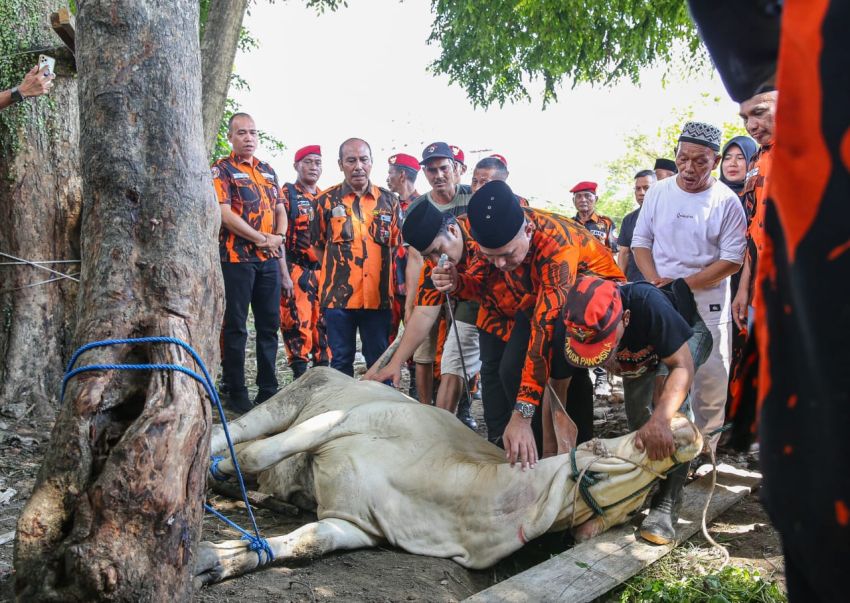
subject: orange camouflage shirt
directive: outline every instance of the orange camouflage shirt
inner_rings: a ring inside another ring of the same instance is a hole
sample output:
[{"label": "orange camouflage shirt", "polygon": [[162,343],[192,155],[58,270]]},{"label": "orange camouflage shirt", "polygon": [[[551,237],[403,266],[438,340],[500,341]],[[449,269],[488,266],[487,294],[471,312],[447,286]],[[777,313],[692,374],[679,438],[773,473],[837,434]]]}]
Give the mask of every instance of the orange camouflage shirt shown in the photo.
[{"label": "orange camouflage shirt", "polygon": [[[214,187],[219,203],[230,205],[232,211],[238,215],[249,225],[260,233],[273,234],[275,226],[275,207],[283,203],[279,190],[277,177],[270,165],[253,157],[250,162],[238,160],[232,152],[228,157],[217,160],[211,168]],[[222,226],[219,235],[220,258],[222,262],[234,263],[263,261],[280,256],[278,250],[258,249],[254,243],[239,236]]]},{"label": "orange camouflage shirt", "polygon": [[318,200],[314,239],[319,247],[325,247],[322,260],[323,272],[320,293],[320,305],[324,308],[353,309],[390,309],[393,297],[393,263],[394,249],[399,243],[400,236],[399,219],[399,205],[395,196],[387,190],[371,184],[362,196],[357,195],[345,182],[327,189]]},{"label": "orange camouflage shirt", "polygon": [[[517,400],[539,405],[550,371],[550,343],[568,291],[579,274],[625,282],[625,277],[608,249],[586,229],[574,220],[549,212],[525,208],[526,218],[534,227],[527,256],[518,268],[510,272],[502,272],[482,257],[477,257],[459,277],[460,285],[455,295],[468,299],[480,299],[489,313],[493,307],[504,315],[522,310],[529,314],[531,325],[531,335]],[[485,301],[497,296],[503,299]],[[503,322],[497,314],[496,323]]]},{"label": "orange camouflage shirt", "polygon": [[765,244],[764,235],[764,226],[767,202],[767,182],[770,177],[770,171],[773,156],[771,152],[772,147],[762,146],[752,159],[742,194],[748,220],[747,237],[747,253],[750,260],[750,282],[744,285],[752,288],[752,298],[749,303],[754,307],[758,306],[760,296],[759,290],[751,286],[754,281],[757,270],[757,263],[759,255],[763,252]]},{"label": "orange camouflage shirt", "polygon": [[286,251],[286,258],[289,263],[295,263],[305,268],[314,269],[319,267],[319,261],[315,249],[315,240],[318,200],[322,193],[319,189],[314,195],[296,182],[295,184],[287,183],[281,188],[282,196],[288,219],[285,247]]},{"label": "orange camouflage shirt", "polygon": [[593,212],[589,218],[583,222],[578,213],[572,218],[587,229],[606,247],[614,252],[618,251],[617,242],[617,230],[614,221],[610,218]]}]

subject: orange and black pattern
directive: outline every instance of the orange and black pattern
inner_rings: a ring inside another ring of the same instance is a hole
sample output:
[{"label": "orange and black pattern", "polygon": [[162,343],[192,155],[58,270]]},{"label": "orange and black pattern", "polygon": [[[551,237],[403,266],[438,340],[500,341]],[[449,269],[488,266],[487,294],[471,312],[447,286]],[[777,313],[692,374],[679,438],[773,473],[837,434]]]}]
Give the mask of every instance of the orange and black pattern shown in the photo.
[{"label": "orange and black pattern", "polygon": [[[283,202],[280,195],[277,177],[273,169],[266,163],[252,157],[251,163],[240,161],[232,154],[215,162],[211,169],[214,187],[219,203],[230,205],[232,211],[241,217],[249,225],[260,233],[274,234],[275,207]],[[219,235],[220,261],[233,263],[259,261],[280,257],[277,250],[258,249],[254,243],[243,238],[222,227]]]},{"label": "orange and black pattern", "polygon": [[[589,231],[573,220],[553,213],[525,208],[527,220],[534,226],[528,256],[518,268],[510,272],[502,272],[482,257],[477,257],[460,276],[460,287],[456,293],[457,297],[481,300],[482,309],[495,314],[497,326],[507,324],[501,319],[508,314],[515,315],[516,310],[524,310],[531,317],[531,335],[517,400],[539,405],[545,384],[549,378],[551,356],[550,345],[556,323],[559,319],[567,291],[579,274],[625,282],[625,277],[615,262],[612,255]],[[490,330],[494,335],[501,336],[499,332]]]},{"label": "orange and black pattern", "polygon": [[290,265],[294,263],[306,268],[317,269],[320,265],[315,248],[316,219],[318,214],[317,207],[319,197],[321,193],[312,194],[298,183],[293,184],[287,183],[281,189],[284,205],[286,209],[288,220],[285,247],[287,260]]},{"label": "orange and black pattern", "polygon": [[326,332],[319,308],[319,283],[321,271],[303,267],[299,264],[290,264],[290,275],[293,282],[293,295],[288,298],[281,296],[281,330],[290,366],[296,363],[306,363],[311,360],[316,364],[326,364],[330,358]]},{"label": "orange and black pattern", "polygon": [[573,219],[587,229],[606,247],[613,251],[617,251],[617,231],[616,226],[613,220],[606,216],[601,216],[594,212],[586,221],[582,222],[577,213]]},{"label": "orange and black pattern", "polygon": [[[750,260],[751,281],[740,286],[752,287],[757,268],[757,259],[763,248],[764,244],[763,236],[766,204],[767,200],[767,189],[766,184],[768,180],[772,163],[771,147],[761,147],[753,157],[751,161],[742,195],[746,211],[748,223],[747,234],[747,253]],[[758,292],[755,290],[749,304],[755,307],[757,303]]]},{"label": "orange and black pattern", "polygon": [[372,184],[363,195],[357,195],[345,182],[326,190],[319,199],[315,239],[319,247],[324,247],[320,293],[320,305],[324,308],[353,309],[391,309],[393,294],[393,257],[400,238],[398,201],[392,193]]},{"label": "orange and black pattern", "polygon": [[[846,568],[850,566],[850,472],[846,470],[850,454],[850,370],[850,347],[847,342],[850,323],[846,282],[850,273],[850,108],[850,55],[846,38],[850,20],[850,3],[834,0],[785,0],[783,7],[777,79],[778,97],[773,154],[764,213],[763,243],[758,258],[755,286],[759,295],[754,326],[754,347],[743,363],[749,374],[742,382],[743,393],[735,416],[736,428],[747,418],[758,416],[759,426],[746,426],[760,441],[759,455],[764,478],[762,496],[772,521],[782,535],[789,594],[791,601],[834,601],[846,599]],[[737,60],[761,54],[757,37],[735,47]],[[728,18],[714,24],[717,31],[727,31]],[[753,77],[750,91],[764,80]]]}]

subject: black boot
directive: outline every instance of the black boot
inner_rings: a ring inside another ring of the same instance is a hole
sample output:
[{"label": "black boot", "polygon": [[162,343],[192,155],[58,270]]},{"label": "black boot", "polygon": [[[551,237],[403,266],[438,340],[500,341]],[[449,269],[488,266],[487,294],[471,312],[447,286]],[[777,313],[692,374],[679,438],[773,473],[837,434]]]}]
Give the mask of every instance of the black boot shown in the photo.
[{"label": "black boot", "polygon": [[253,405],[250,399],[246,388],[241,388],[240,390],[230,391],[223,397],[225,407],[230,410],[240,415],[245,414],[253,408]]},{"label": "black boot", "polygon": [[457,418],[467,426],[474,431],[477,430],[478,425],[476,420],[472,416],[470,411],[471,409],[471,402],[464,391],[460,398],[456,414]]},{"label": "black boot", "polygon": [[651,503],[649,513],[642,523],[640,529],[640,535],[646,540],[655,544],[662,545],[670,543],[675,539],[678,514],[682,501],[683,491],[689,468],[689,464],[685,463],[667,474],[667,478],[661,482],[660,486]]},{"label": "black boot", "polygon": [[307,367],[307,363],[303,361],[295,361],[290,364],[290,367],[293,373],[293,381],[294,381],[301,377],[306,371]]}]

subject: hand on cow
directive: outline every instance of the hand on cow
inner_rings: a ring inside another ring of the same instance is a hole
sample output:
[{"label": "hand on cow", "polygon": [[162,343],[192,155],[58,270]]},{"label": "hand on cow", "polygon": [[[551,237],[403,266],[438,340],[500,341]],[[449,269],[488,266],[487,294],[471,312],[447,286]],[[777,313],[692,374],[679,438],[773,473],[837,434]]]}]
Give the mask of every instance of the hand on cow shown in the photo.
[{"label": "hand on cow", "polygon": [[385,382],[391,380],[394,386],[398,388],[401,382],[401,364],[392,362],[380,369],[381,362],[375,362],[367,371],[363,376],[361,380],[369,380],[381,382]]},{"label": "hand on cow", "polygon": [[637,432],[635,438],[635,445],[638,450],[645,450],[649,458],[656,461],[672,456],[675,451],[675,445],[671,428],[669,422],[653,414],[648,421]]},{"label": "hand on cow", "polygon": [[523,418],[519,413],[514,412],[502,436],[507,459],[513,467],[518,461],[524,471],[527,468],[534,468],[538,459],[536,443],[531,426],[531,419]]},{"label": "hand on cow", "polygon": [[451,294],[457,288],[458,282],[458,275],[456,267],[453,262],[447,261],[441,266],[435,266],[432,271],[431,276],[432,281],[436,289],[441,292]]}]

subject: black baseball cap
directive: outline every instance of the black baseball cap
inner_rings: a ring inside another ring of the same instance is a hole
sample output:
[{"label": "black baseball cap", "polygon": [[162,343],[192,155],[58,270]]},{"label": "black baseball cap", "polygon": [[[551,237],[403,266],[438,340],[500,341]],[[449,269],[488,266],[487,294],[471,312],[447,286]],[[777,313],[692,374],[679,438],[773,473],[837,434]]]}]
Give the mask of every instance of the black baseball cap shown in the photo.
[{"label": "black baseball cap", "polygon": [[422,155],[422,160],[419,165],[425,165],[430,159],[439,158],[445,158],[453,160],[455,159],[452,151],[450,145],[444,142],[434,142],[424,148]]}]

